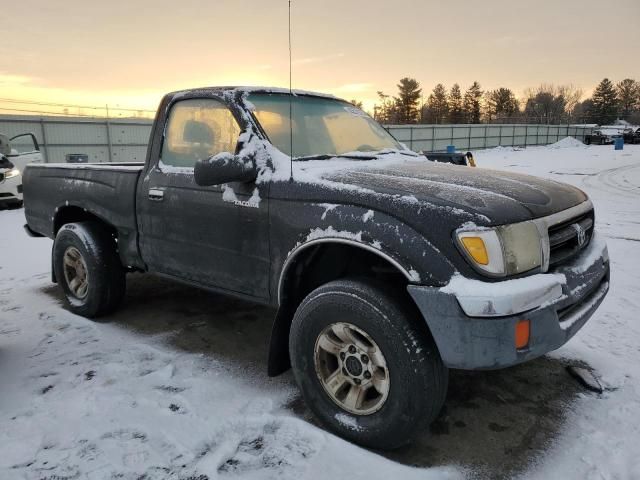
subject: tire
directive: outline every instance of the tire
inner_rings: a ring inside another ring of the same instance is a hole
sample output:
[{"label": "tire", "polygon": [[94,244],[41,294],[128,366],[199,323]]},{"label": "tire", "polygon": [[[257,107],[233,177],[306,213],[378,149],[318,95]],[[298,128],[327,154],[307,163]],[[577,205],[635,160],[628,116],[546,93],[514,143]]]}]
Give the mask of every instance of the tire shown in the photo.
[{"label": "tire", "polygon": [[591,138],[588,137],[586,138],[584,143],[587,145],[590,145],[591,143]]},{"label": "tire", "polygon": [[[89,318],[96,318],[110,313],[116,309],[123,299],[126,287],[125,271],[122,266],[111,233],[97,222],[85,222],[64,224],[56,236],[53,248],[53,262],[55,275],[64,292],[68,307],[74,313]],[[68,264],[65,270],[65,260]]]},{"label": "tire", "polygon": [[[302,302],[295,313],[291,329],[289,345],[293,373],[308,406],[324,426],[338,435],[363,446],[387,450],[398,448],[410,442],[416,434],[436,418],[445,400],[448,383],[448,370],[443,364],[436,346],[424,323],[401,296],[390,293],[388,288],[369,281],[351,280],[338,280],[326,284],[311,292]],[[365,382],[369,382],[363,402],[347,402],[353,390],[364,386]],[[325,385],[338,385],[341,381],[323,383],[322,379],[339,378],[340,372],[346,381],[333,397]],[[339,346],[345,347],[331,355],[321,347],[328,339],[332,349],[338,349],[334,343],[337,337]],[[334,331],[351,340],[343,343]],[[362,357],[363,346],[368,348],[369,357]],[[367,367],[373,371],[373,377],[365,377]],[[373,367],[380,364],[380,357],[387,368]],[[365,373],[357,368],[357,359]],[[370,383],[377,380],[377,387],[372,387]],[[353,385],[360,379],[359,387]],[[375,354],[377,349],[383,356]]]}]

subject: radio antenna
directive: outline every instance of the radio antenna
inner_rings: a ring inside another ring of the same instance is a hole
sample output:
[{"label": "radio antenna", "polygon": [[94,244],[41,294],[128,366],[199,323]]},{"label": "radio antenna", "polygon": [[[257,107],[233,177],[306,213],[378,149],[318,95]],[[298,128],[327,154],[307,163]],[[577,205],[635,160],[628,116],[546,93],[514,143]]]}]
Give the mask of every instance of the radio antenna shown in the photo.
[{"label": "radio antenna", "polygon": [[293,106],[292,99],[293,95],[292,88],[292,53],[291,30],[291,0],[288,0],[288,35],[289,57],[289,104],[290,138],[290,181],[293,181],[293,158],[294,154],[293,149]]}]

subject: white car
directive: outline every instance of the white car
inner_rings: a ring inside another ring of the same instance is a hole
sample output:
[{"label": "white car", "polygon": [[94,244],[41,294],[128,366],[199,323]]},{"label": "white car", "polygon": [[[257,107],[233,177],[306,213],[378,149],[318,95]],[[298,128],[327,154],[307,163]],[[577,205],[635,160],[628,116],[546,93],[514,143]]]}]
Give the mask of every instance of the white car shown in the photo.
[{"label": "white car", "polygon": [[19,169],[17,168],[3,155],[0,158],[0,207],[11,206],[20,207],[23,201],[22,186],[22,175]]},{"label": "white car", "polygon": [[30,163],[41,163],[43,160],[35,135],[27,133],[10,138],[3,134],[0,134],[0,207],[10,206],[19,207],[23,204],[22,181],[22,173],[26,165]]}]

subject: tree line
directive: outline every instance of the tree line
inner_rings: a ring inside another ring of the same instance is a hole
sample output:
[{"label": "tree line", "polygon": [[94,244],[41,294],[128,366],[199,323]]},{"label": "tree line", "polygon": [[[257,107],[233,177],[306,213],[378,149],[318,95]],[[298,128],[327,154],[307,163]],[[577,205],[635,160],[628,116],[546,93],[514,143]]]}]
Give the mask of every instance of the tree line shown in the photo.
[{"label": "tree line", "polygon": [[[523,98],[518,99],[512,90],[505,87],[484,91],[476,80],[463,93],[460,85],[456,83],[449,89],[439,82],[426,98],[419,83],[415,78],[404,77],[397,84],[398,93],[395,97],[378,90],[378,100],[373,109],[373,117],[383,124],[413,124],[417,123],[432,124],[523,123],[548,124],[581,123],[586,124],[608,124],[620,119],[628,121],[633,124],[640,124],[640,82],[627,78],[615,84],[606,77],[600,82],[589,99],[582,100],[583,91],[571,85],[561,85],[545,84],[525,90]],[[362,106],[361,102],[351,100],[357,106]]]}]

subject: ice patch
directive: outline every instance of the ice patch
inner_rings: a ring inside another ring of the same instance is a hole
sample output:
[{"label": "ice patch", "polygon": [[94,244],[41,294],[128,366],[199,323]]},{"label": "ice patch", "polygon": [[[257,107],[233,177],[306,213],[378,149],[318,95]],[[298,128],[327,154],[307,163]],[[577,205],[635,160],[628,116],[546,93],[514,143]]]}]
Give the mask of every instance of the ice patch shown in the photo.
[{"label": "ice patch", "polygon": [[325,203],[317,204],[325,209],[320,219],[324,220],[326,219],[327,213],[335,209],[340,205],[337,204]]},{"label": "ice patch", "polygon": [[239,201],[233,189],[229,186],[225,184],[224,186],[223,184],[223,193],[222,197],[223,201],[235,203],[235,202]]},{"label": "ice patch", "polygon": [[328,237],[331,238],[344,238],[362,242],[362,231],[355,233],[346,231],[337,230],[330,226],[325,229],[318,228],[312,229],[310,233],[306,236],[306,241],[310,241],[315,239]]},{"label": "ice patch", "polygon": [[368,210],[364,215],[363,213],[362,219],[365,223],[370,220],[374,217],[374,211],[372,210]]},{"label": "ice patch", "polygon": [[361,431],[362,429],[358,424],[356,417],[343,413],[337,413],[334,418],[343,426],[351,430],[356,431]]}]

